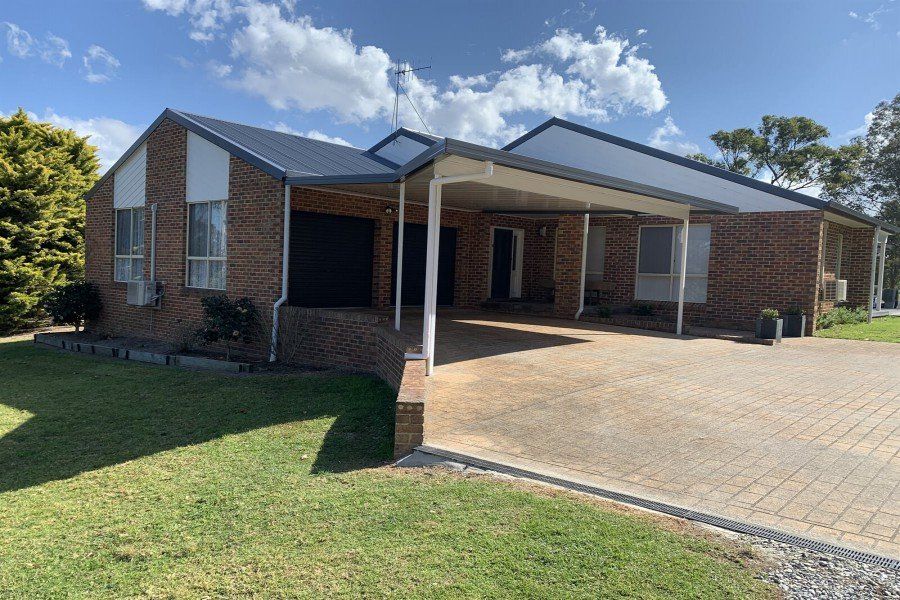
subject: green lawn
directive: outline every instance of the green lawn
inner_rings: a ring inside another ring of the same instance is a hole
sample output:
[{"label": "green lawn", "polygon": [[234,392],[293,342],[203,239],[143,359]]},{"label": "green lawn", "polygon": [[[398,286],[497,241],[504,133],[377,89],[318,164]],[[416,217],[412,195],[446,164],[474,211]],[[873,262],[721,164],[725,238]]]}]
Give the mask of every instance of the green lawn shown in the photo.
[{"label": "green lawn", "polygon": [[463,477],[438,470],[403,470],[384,466],[391,453],[391,392],[384,384],[365,377],[270,375],[230,377],[60,353],[23,342],[0,344],[0,538],[0,596],[16,598],[150,597],[154,598],[375,596],[428,597],[541,597],[724,598],[769,597],[774,591],[756,579],[743,549],[687,528],[568,495],[482,477]]},{"label": "green lawn", "polygon": [[900,317],[883,317],[874,319],[871,324],[865,323],[834,326],[830,328],[816,331],[816,336],[821,337],[857,340],[891,342],[900,343]]}]

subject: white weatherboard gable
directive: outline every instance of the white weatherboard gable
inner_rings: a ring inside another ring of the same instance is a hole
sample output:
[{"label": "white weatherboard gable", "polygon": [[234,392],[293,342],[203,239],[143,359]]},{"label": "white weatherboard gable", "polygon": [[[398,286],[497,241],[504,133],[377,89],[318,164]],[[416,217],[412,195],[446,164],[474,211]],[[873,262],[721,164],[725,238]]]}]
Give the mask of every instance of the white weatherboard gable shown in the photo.
[{"label": "white weatherboard gable", "polygon": [[815,210],[813,207],[695,170],[559,126],[553,125],[514,148],[509,152],[565,165],[735,206],[742,212],[795,211]]},{"label": "white weatherboard gable", "polygon": [[187,202],[195,202],[215,200],[224,200],[228,198],[229,164],[229,153],[225,150],[206,140],[193,132],[189,131],[187,145],[187,192],[186,196]]},{"label": "white weatherboard gable", "polygon": [[146,143],[140,146],[116,171],[114,177],[114,208],[127,208],[144,206],[146,199]]},{"label": "white weatherboard gable", "polygon": [[429,146],[417,141],[403,135],[400,135],[375,152],[375,154],[399,165],[404,165],[416,156],[426,150]]}]

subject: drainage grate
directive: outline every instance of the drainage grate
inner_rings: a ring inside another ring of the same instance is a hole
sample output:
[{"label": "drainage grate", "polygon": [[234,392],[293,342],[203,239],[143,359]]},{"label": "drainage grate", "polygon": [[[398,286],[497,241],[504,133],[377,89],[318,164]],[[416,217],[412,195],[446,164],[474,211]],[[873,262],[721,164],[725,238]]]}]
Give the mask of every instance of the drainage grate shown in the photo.
[{"label": "drainage grate", "polygon": [[627,504],[741,533],[750,534],[776,541],[883,567],[900,570],[900,560],[851,549],[782,532],[765,527],[754,525],[637,497],[538,473],[453,452],[438,448],[423,445],[418,447],[418,451],[475,467],[517,477],[533,480]]}]

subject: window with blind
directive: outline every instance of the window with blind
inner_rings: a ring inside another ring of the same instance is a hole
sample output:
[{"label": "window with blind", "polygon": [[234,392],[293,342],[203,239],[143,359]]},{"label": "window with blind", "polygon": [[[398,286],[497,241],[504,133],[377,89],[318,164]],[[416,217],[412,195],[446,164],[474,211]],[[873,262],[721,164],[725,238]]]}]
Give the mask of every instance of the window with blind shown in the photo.
[{"label": "window with blind", "polygon": [[116,209],[114,273],[116,281],[123,282],[143,280],[144,246],[144,208]]},{"label": "window with blind", "polygon": [[211,201],[209,202],[194,202],[189,204],[188,229],[187,283],[189,287],[216,289],[225,289],[226,275],[226,201]]},{"label": "window with blind", "polygon": [[[661,301],[677,301],[679,293],[681,261],[681,245],[683,226],[642,226],[640,232],[638,266],[635,297],[640,300]],[[707,298],[708,266],[710,247],[710,225],[706,224],[689,225],[685,290],[685,302],[705,303]]]}]

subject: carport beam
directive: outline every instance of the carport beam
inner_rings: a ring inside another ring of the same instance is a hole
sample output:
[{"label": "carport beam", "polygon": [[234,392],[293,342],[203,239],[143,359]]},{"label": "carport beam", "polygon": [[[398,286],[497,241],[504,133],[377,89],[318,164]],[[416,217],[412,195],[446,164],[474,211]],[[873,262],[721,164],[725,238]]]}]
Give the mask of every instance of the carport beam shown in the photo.
[{"label": "carport beam", "polygon": [[395,330],[400,331],[401,327],[402,279],[403,270],[405,207],[405,181],[401,181],[399,191],[398,231],[397,250],[396,277],[395,306]]},{"label": "carport beam", "polygon": [[870,292],[868,302],[868,313],[867,322],[871,324],[873,317],[873,313],[875,300],[876,284],[876,272],[878,253],[878,245],[881,234],[881,227],[877,226],[874,233],[871,258],[870,285]]},{"label": "carport beam", "polygon": [[686,266],[688,251],[689,216],[684,218],[683,225],[680,262],[679,291],[676,332],[678,336],[683,334],[683,318],[686,278]]}]

